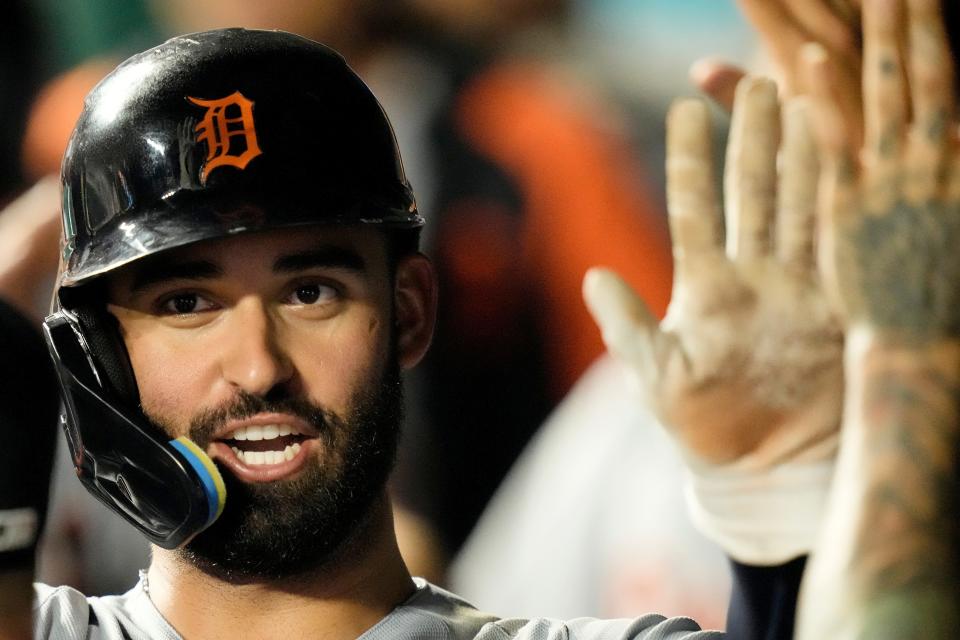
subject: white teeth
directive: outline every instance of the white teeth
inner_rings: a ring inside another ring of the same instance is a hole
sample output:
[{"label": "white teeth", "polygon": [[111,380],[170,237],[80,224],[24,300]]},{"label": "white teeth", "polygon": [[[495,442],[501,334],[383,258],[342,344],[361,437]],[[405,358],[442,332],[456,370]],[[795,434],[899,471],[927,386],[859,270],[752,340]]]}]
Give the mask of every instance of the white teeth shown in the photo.
[{"label": "white teeth", "polygon": [[240,441],[248,440],[252,441],[267,440],[271,440],[279,437],[301,433],[287,424],[280,425],[272,424],[270,425],[241,427],[232,432],[227,438]]},{"label": "white teeth", "polygon": [[245,451],[236,447],[231,447],[234,452],[240,461],[250,466],[259,465],[270,465],[279,464],[294,459],[301,449],[301,445],[298,442],[288,446],[282,451],[277,450],[259,451]]}]

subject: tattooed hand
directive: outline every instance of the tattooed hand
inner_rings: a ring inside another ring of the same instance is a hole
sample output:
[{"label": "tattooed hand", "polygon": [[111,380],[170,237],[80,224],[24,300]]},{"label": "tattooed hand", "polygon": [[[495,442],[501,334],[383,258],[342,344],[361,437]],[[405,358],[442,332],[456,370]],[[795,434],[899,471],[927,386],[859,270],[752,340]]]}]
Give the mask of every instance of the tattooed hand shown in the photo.
[{"label": "tattooed hand", "polygon": [[894,0],[867,3],[864,19],[870,38],[866,41],[864,87],[867,98],[864,113],[866,126],[864,147],[859,155],[846,132],[846,120],[837,112],[833,97],[835,88],[826,75],[829,62],[821,50],[811,49],[807,55],[811,85],[816,94],[817,123],[824,161],[824,188],[822,194],[826,285],[849,323],[902,334],[906,338],[924,340],[960,336],[960,198],[960,170],[954,113],[953,64],[936,8],[938,0],[911,1],[909,102],[907,98],[908,78],[898,52],[899,15],[902,10]]},{"label": "tattooed hand", "polygon": [[851,140],[828,72],[828,55],[816,46],[805,51],[806,67],[813,93],[823,174],[820,192],[822,263],[825,283],[848,328],[845,359],[846,392],[841,451],[824,530],[806,579],[799,617],[799,638],[954,638],[960,625],[960,583],[957,456],[960,437],[960,168],[952,61],[940,13],[940,0],[864,0],[864,141],[861,149]]}]

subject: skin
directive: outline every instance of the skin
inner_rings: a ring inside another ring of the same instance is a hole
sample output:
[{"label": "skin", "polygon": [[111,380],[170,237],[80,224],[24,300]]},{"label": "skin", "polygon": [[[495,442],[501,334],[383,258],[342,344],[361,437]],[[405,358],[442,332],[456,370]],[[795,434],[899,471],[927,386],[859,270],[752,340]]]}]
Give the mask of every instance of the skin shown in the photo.
[{"label": "skin", "polygon": [[956,553],[957,453],[960,441],[960,302],[957,285],[960,268],[956,247],[960,239],[960,161],[957,147],[952,58],[944,35],[939,3],[932,0],[872,0],[864,3],[864,141],[861,147],[844,134],[844,118],[825,67],[830,62],[826,51],[808,50],[805,65],[814,94],[823,168],[821,195],[825,282],[845,321],[848,338],[845,360],[847,383],[843,440],[834,489],[820,545],[805,582],[799,618],[799,638],[954,638],[960,619],[956,605],[960,595],[960,566]]},{"label": "skin", "polygon": [[[862,34],[860,28],[860,0],[736,0],[742,13],[755,30],[772,64],[782,96],[787,98],[810,93],[801,62],[801,51],[807,43],[816,42],[828,51],[833,63],[827,70],[837,91],[837,99],[847,125],[857,138],[862,135],[862,101],[859,82],[862,56]],[[708,58],[697,61],[690,69],[691,79],[696,86],[728,111],[732,109],[736,85],[747,74],[744,70],[716,59]]]},{"label": "skin", "polygon": [[[345,415],[356,387],[383,371],[390,346],[390,326],[394,320],[399,363],[404,370],[419,362],[430,341],[436,304],[435,278],[429,262],[420,253],[400,260],[391,284],[383,236],[369,229],[335,227],[267,232],[202,243],[169,254],[174,264],[199,260],[212,262],[221,272],[213,277],[167,279],[136,289],[137,267],[124,268],[109,282],[109,309],[119,322],[137,379],[145,412],[168,427],[172,436],[186,434],[191,417],[226,404],[240,391],[262,396],[279,387]],[[397,548],[389,499],[384,492],[350,541],[342,559],[291,579],[233,584],[204,573],[175,553],[155,547],[148,574],[151,598],[165,618],[186,638],[284,637],[354,638],[373,625],[413,591],[413,584]],[[279,256],[329,246],[350,249],[363,259],[362,271],[317,265],[293,272],[275,272],[272,265]],[[333,458],[319,446],[312,449],[310,464],[328,464]],[[318,295],[314,304],[304,304],[303,286]],[[219,456],[213,443],[207,452]]]},{"label": "skin", "polygon": [[46,313],[50,296],[50,286],[56,274],[60,228],[59,197],[59,180],[52,175],[39,181],[30,189],[8,205],[0,214],[0,295],[24,314],[39,322]]},{"label": "skin", "polygon": [[[714,184],[708,110],[700,100],[679,100],[668,115],[667,193],[676,273],[672,299],[666,316],[660,324],[623,282],[609,271],[592,270],[585,279],[584,294],[610,350],[633,367],[654,410],[690,460],[742,470],[766,469],[784,461],[808,459],[829,444],[840,420],[842,380],[840,328],[819,285],[813,250],[813,207],[816,178],[816,153],[805,125],[803,103],[788,108],[782,133],[775,85],[767,80],[749,78],[740,83],[729,143],[725,178],[726,234],[721,228],[721,203]],[[782,137],[786,172],[776,174],[776,151]]]}]

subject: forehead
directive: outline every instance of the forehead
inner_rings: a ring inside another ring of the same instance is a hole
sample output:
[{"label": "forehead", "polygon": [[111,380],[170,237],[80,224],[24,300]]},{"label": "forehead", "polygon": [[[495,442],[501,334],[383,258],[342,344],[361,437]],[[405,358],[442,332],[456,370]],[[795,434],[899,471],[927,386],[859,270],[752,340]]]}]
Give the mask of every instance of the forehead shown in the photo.
[{"label": "forehead", "polygon": [[336,247],[351,248],[364,253],[376,254],[378,250],[385,250],[384,233],[370,227],[329,225],[297,227],[238,234],[234,236],[199,242],[158,255],[157,259],[180,260],[209,259],[218,257],[224,261],[237,257],[251,259],[255,256],[270,256],[324,247]]}]

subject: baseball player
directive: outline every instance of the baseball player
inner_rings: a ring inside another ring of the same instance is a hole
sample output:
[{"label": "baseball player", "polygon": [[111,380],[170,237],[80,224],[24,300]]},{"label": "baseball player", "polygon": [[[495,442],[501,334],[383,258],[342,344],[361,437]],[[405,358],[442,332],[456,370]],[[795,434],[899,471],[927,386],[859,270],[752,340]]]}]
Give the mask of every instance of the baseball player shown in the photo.
[{"label": "baseball player", "polygon": [[[479,612],[453,595],[409,575],[397,550],[384,483],[392,463],[400,417],[400,372],[415,365],[429,345],[435,307],[435,279],[428,260],[417,251],[418,213],[387,121],[373,96],[335,53],[287,33],[223,30],[182,36],[128,60],[90,93],[63,165],[64,265],[57,293],[58,310],[44,322],[64,401],[61,419],[81,482],[155,544],[152,561],[135,588],[120,597],[87,598],[72,589],[38,586],[35,632],[39,637],[154,638],[320,637],[325,638],[711,638],[724,634],[699,630],[694,621],[650,615],[622,621],[510,620]],[[612,349],[647,375],[657,360],[655,389],[714,392],[710,377],[671,387],[672,376],[729,368],[720,395],[735,408],[713,420],[722,437],[706,435],[704,394],[664,396],[658,407],[671,421],[691,455],[701,523],[734,556],[736,584],[729,633],[734,637],[788,637],[804,553],[809,550],[803,518],[779,518],[816,507],[830,463],[837,404],[788,387],[743,388],[756,377],[732,378],[740,364],[706,345],[683,352],[698,312],[726,310],[743,320],[779,318],[742,301],[766,292],[763,280],[736,281],[743,261],[765,257],[768,207],[765,187],[774,182],[776,92],[768,82],[750,80],[742,85],[731,149],[741,153],[727,169],[734,213],[728,212],[731,264],[715,251],[716,203],[710,200],[704,112],[697,104],[680,103],[671,116],[671,204],[680,278],[676,307],[690,312],[668,318],[663,340],[612,275],[595,271],[586,282],[586,294]],[[3,593],[16,593],[44,497],[38,491],[19,491],[12,481],[3,491],[32,522],[4,553],[20,553],[19,570],[4,571]],[[810,266],[802,216],[783,241],[784,270]],[[837,335],[825,310],[821,357],[791,381],[836,365]],[[844,308],[850,329],[888,328],[892,318],[865,305]],[[784,136],[786,165],[810,167],[803,134]],[[711,273],[729,295],[697,302],[694,273]],[[862,278],[832,280],[834,294],[858,293]],[[785,192],[806,195],[812,181],[806,168]],[[936,338],[953,339],[950,319],[932,324]],[[840,262],[871,254],[874,245],[859,243]],[[775,509],[781,531],[763,521],[761,504]],[[802,301],[817,306],[820,293],[809,289]],[[879,228],[872,237],[888,241],[892,232]],[[848,377],[862,362],[848,357]]]}]

